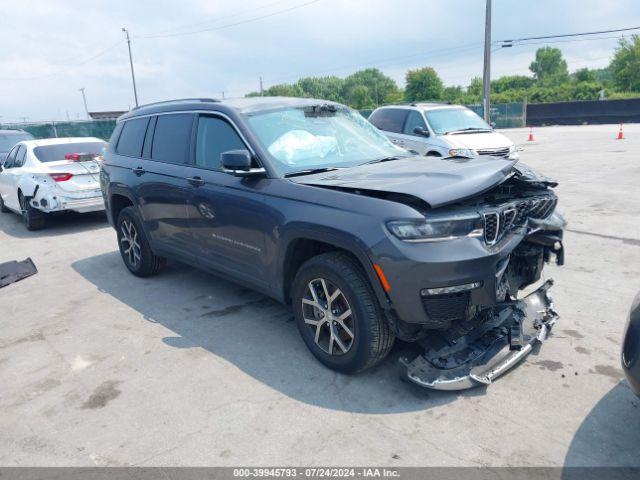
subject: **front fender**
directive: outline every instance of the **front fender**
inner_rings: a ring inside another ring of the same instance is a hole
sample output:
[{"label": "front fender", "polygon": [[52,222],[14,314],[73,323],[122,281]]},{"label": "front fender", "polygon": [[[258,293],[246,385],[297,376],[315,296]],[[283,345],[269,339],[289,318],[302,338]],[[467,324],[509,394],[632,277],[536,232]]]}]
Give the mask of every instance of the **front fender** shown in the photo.
[{"label": "front fender", "polygon": [[360,238],[349,232],[335,228],[303,222],[294,222],[284,227],[280,233],[278,252],[277,277],[280,283],[278,293],[284,301],[287,295],[285,281],[285,274],[288,250],[290,246],[297,240],[312,240],[329,244],[353,254],[359,262],[368,278],[381,307],[388,308],[389,300],[381,285],[373,267],[373,263],[368,253],[368,248]]}]

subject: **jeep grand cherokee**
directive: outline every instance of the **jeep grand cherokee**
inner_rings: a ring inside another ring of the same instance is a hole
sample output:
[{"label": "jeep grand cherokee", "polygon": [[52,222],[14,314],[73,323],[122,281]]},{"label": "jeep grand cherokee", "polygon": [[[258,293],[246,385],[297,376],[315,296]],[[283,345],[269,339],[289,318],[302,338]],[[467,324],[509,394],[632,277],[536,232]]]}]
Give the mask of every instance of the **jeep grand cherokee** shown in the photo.
[{"label": "jeep grand cherokee", "polygon": [[119,118],[104,159],[101,175],[102,191],[124,263],[134,275],[147,276],[157,273],[169,257],[227,277],[292,306],[301,337],[316,358],[331,369],[347,373],[359,372],[378,363],[388,354],[396,338],[416,344],[417,352],[403,359],[409,380],[430,388],[459,389],[489,383],[529,353],[536,342],[543,341],[556,319],[547,291],[552,282],[541,283],[543,264],[553,259],[562,264],[562,219],[556,212],[555,184],[514,160],[493,157],[424,159],[396,146],[356,112],[340,104],[321,100],[262,97],[220,101],[209,99],[176,100],[139,107]]}]

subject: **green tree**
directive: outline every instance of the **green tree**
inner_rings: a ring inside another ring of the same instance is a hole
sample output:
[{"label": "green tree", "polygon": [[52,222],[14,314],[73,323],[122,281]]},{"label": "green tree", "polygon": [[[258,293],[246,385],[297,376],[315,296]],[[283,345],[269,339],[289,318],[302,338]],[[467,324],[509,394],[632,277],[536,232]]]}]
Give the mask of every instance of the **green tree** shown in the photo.
[{"label": "green tree", "polygon": [[603,87],[601,83],[594,81],[583,81],[575,84],[572,89],[571,93],[571,97],[566,100],[597,100]]},{"label": "green tree", "polygon": [[575,71],[571,76],[574,81],[579,82],[597,82],[597,76],[596,71],[588,68],[582,68]]},{"label": "green tree", "polygon": [[342,87],[342,98],[352,107],[361,109],[368,108],[372,108],[378,105],[397,102],[401,97],[401,93],[397,85],[393,79],[383,74],[379,69],[373,68],[361,70],[354,73],[345,78]]},{"label": "green tree", "polygon": [[620,39],[609,68],[613,76],[614,83],[617,88],[624,91],[640,91],[640,36],[634,34],[630,39],[626,38]]},{"label": "green tree", "polygon": [[419,69],[409,70],[406,74],[405,100],[410,101],[441,100],[443,93],[443,83],[435,70],[430,67],[424,67]]},{"label": "green tree", "polygon": [[567,62],[563,59],[561,50],[553,47],[541,47],[536,52],[535,60],[531,63],[529,68],[533,73],[536,79],[544,86],[559,85],[568,81],[568,75]]},{"label": "green tree", "polygon": [[442,100],[452,103],[460,103],[460,99],[464,96],[464,89],[460,86],[449,86],[444,88],[442,94]]},{"label": "green tree", "polygon": [[560,85],[568,80],[567,62],[563,59],[561,50],[553,47],[542,47],[537,50],[535,56],[535,60],[530,64],[529,68],[533,73],[536,80],[543,86]]},{"label": "green tree", "polygon": [[371,92],[367,86],[360,84],[355,84],[347,89],[344,94],[346,103],[353,108],[358,109],[371,109],[375,108],[376,104]]},{"label": "green tree", "polygon": [[531,88],[536,81],[531,77],[522,75],[515,75],[511,76],[503,76],[491,82],[491,91],[497,93],[502,93],[511,90],[519,90]]},{"label": "green tree", "polygon": [[483,84],[482,78],[478,77],[473,77],[467,89],[467,94],[475,98],[479,98],[482,96]]},{"label": "green tree", "polygon": [[301,89],[297,85],[285,84],[278,84],[272,86],[265,90],[265,96],[274,96],[297,97],[302,97],[303,93]]},{"label": "green tree", "polygon": [[312,98],[324,99],[339,102],[343,102],[342,93],[344,80],[338,77],[332,76],[326,77],[306,77],[298,80],[297,85],[302,91],[304,96]]}]

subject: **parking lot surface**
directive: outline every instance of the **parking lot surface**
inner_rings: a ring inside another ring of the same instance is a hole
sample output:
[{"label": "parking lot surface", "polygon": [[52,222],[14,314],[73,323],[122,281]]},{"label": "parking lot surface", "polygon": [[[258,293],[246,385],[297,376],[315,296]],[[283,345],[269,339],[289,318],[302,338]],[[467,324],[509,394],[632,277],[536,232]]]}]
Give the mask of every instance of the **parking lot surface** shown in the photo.
[{"label": "parking lot surface", "polygon": [[550,340],[520,366],[488,388],[456,393],[429,391],[401,381],[397,348],[382,365],[357,376],[338,375],[316,362],[301,341],[288,308],[221,278],[173,262],[157,277],[140,280],[127,272],[120,258],[113,231],[102,216],[66,216],[53,219],[46,230],[28,233],[16,214],[0,214],[0,262],[32,257],[40,273],[0,290],[0,465],[109,465],[335,465],[532,466],[591,465],[640,466],[640,404],[623,381],[619,363],[621,333],[633,297],[640,285],[640,125],[625,126],[625,140],[616,141],[617,125],[535,128],[535,142],[526,142],[528,130],[517,129],[504,132],[524,148],[522,160],[559,181],[560,211],[568,218],[565,267],[547,266],[545,273],[557,281],[551,292],[561,317]]}]

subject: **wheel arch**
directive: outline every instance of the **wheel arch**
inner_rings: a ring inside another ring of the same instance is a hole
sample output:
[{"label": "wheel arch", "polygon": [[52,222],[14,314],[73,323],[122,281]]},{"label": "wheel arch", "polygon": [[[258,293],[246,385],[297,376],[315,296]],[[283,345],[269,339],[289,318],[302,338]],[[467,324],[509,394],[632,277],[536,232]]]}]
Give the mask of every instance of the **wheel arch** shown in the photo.
[{"label": "wheel arch", "polygon": [[25,197],[33,197],[35,194],[39,185],[32,177],[28,176],[22,176],[18,182],[17,189],[18,198],[21,194]]},{"label": "wheel arch", "polygon": [[381,307],[386,308],[389,302],[371,261],[364,248],[360,245],[358,240],[348,234],[330,229],[319,231],[316,226],[313,230],[305,229],[296,229],[281,239],[281,253],[278,265],[278,273],[279,287],[276,292],[282,301],[290,304],[292,284],[297,272],[304,262],[317,255],[332,251],[341,251],[352,257],[361,268],[371,285]]},{"label": "wheel arch", "polygon": [[121,210],[129,206],[135,206],[134,196],[126,189],[112,189],[108,196],[108,204],[106,205],[107,215],[112,226],[115,226],[119,214]]}]

